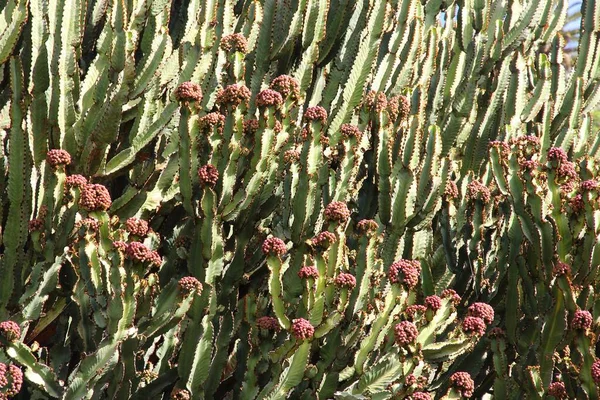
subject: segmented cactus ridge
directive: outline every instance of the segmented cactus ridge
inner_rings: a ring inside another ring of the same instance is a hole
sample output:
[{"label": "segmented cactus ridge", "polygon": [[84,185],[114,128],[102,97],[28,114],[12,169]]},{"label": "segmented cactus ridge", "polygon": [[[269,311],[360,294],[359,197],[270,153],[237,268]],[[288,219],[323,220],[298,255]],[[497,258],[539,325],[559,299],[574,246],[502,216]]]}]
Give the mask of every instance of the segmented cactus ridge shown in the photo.
[{"label": "segmented cactus ridge", "polygon": [[72,161],[71,156],[67,151],[60,149],[52,149],[47,152],[46,159],[47,163],[52,167],[64,166],[65,165],[70,165]]},{"label": "segmented cactus ridge", "polygon": [[310,107],[306,109],[303,116],[304,120],[310,122],[320,121],[321,123],[325,123],[327,120],[328,115],[326,110],[322,107],[320,106],[313,106],[315,107]]},{"label": "segmented cactus ridge", "polygon": [[581,190],[585,192],[588,191],[594,191],[598,189],[600,185],[598,181],[593,179],[588,180],[584,181],[581,184]]},{"label": "segmented cactus ridge", "polygon": [[414,342],[418,336],[418,330],[415,324],[409,321],[403,321],[395,325],[394,330],[395,341],[397,345],[402,347]]},{"label": "segmented cactus ridge", "polygon": [[337,241],[337,237],[334,233],[327,231],[323,231],[316,235],[311,241],[313,246],[320,249],[324,250],[328,248]]},{"label": "segmented cactus ridge", "polygon": [[373,91],[369,91],[365,96],[363,102],[363,106],[367,109],[373,112],[379,113],[387,109],[388,103],[385,93],[381,92]]},{"label": "segmented cactus ridge", "polygon": [[454,305],[458,305],[461,301],[461,299],[460,295],[458,295],[456,291],[452,289],[444,289],[441,294],[441,298],[444,299],[446,298],[450,298]]},{"label": "segmented cactus ridge", "polygon": [[79,202],[80,207],[88,211],[105,211],[109,209],[112,203],[110,194],[106,187],[100,184],[87,184],[82,187]]},{"label": "segmented cactus ridge", "polygon": [[491,200],[491,193],[488,187],[478,180],[474,180],[467,185],[467,189],[466,196],[468,200],[475,201],[480,201],[485,204]]},{"label": "segmented cactus ridge", "polygon": [[389,269],[388,276],[391,283],[396,284],[402,284],[408,288],[413,288],[419,283],[421,271],[420,261],[414,260],[410,260],[400,259],[392,264]]},{"label": "segmented cactus ridge", "polygon": [[287,150],[284,154],[283,158],[285,163],[293,163],[299,161],[301,156],[300,152],[292,149],[293,150]]},{"label": "segmented cactus ridge", "polygon": [[258,93],[256,100],[256,104],[260,107],[270,107],[279,108],[283,103],[283,98],[281,94],[277,91],[270,89],[265,89]]},{"label": "segmented cactus ridge", "polygon": [[259,121],[256,119],[248,119],[243,122],[244,132],[245,135],[252,135],[256,133],[256,132],[259,128]]},{"label": "segmented cactus ridge", "polygon": [[414,320],[417,314],[423,314],[427,311],[427,307],[423,305],[410,305],[404,311],[410,320]]},{"label": "segmented cactus ridge", "polygon": [[413,400],[432,400],[431,395],[425,392],[413,392],[408,398],[408,399]]},{"label": "segmented cactus ridge", "polygon": [[350,124],[342,124],[340,128],[340,131],[342,135],[345,139],[350,139],[352,138],[357,140],[359,142],[362,136],[362,133],[358,127],[354,125]]},{"label": "segmented cactus ridge", "polygon": [[88,183],[87,179],[83,176],[78,174],[73,174],[75,175],[70,175],[66,177],[65,182],[65,186],[67,189],[76,188],[82,188]]},{"label": "segmented cactus ridge", "polygon": [[11,342],[15,342],[19,340],[21,336],[21,330],[19,324],[13,321],[6,321],[0,322],[0,333],[7,341]]},{"label": "segmented cactus ridge", "polygon": [[477,317],[483,319],[485,323],[489,325],[493,322],[495,314],[494,313],[494,309],[488,304],[480,302],[472,303],[468,308],[468,315],[472,317]]},{"label": "segmented cactus ridge", "polygon": [[488,333],[488,337],[492,338],[493,339],[502,339],[506,337],[506,333],[503,329],[498,327],[493,327]]},{"label": "segmented cactus ridge", "polygon": [[485,335],[486,327],[486,323],[482,318],[476,317],[466,316],[461,325],[463,330],[467,333],[474,335],[481,336]]},{"label": "segmented cactus ridge", "polygon": [[125,254],[127,258],[135,262],[146,263],[159,266],[162,264],[162,259],[159,254],[155,251],[148,248],[147,246],[140,242],[130,242],[125,249]]},{"label": "segmented cactus ridge", "polygon": [[577,310],[574,314],[573,318],[571,322],[571,328],[575,330],[586,330],[592,327],[593,321],[593,316],[589,311],[585,310]]},{"label": "segmented cactus ridge", "polygon": [[549,385],[547,392],[547,395],[555,397],[558,400],[563,400],[568,398],[568,396],[565,384],[562,382],[554,382]]},{"label": "segmented cactus ridge", "polygon": [[430,295],[432,296],[427,296],[424,301],[425,304],[427,308],[433,311],[436,311],[442,308],[442,300],[439,296],[435,295]]},{"label": "segmented cactus ridge", "polygon": [[218,92],[216,98],[216,104],[223,106],[229,106],[236,107],[243,103],[246,103],[250,100],[251,94],[250,90],[246,86],[237,84],[227,85],[224,89],[222,89]]},{"label": "segmented cactus ridge", "polygon": [[303,318],[300,318],[292,320],[292,324],[291,328],[292,334],[296,339],[301,340],[306,340],[312,338],[315,330],[311,323],[307,320]]},{"label": "segmented cactus ridge", "polygon": [[275,317],[264,316],[259,318],[256,321],[256,325],[261,329],[276,331],[279,331],[281,327],[280,326],[278,321]]},{"label": "segmented cactus ridge", "polygon": [[273,80],[270,85],[270,89],[276,90],[278,92],[285,98],[288,98],[294,100],[298,100],[300,97],[300,86],[298,81],[294,78],[288,75],[280,75]]},{"label": "segmented cactus ridge", "polygon": [[591,373],[593,381],[597,384],[600,384],[600,360],[596,360],[592,365],[591,369]]},{"label": "segmented cactus ridge", "polygon": [[204,131],[208,131],[216,127],[218,128],[218,132],[221,133],[226,119],[224,115],[218,112],[211,112],[200,118],[198,121],[199,128]]},{"label": "segmented cactus ridge", "polygon": [[571,273],[571,269],[569,265],[563,262],[559,261],[557,261],[553,268],[553,272],[554,276],[560,277],[558,276],[568,275]]},{"label": "segmented cactus ridge", "polygon": [[262,251],[268,256],[273,256],[280,257],[287,253],[287,248],[285,242],[279,238],[273,237],[269,237],[263,242],[262,247]]},{"label": "segmented cactus ridge", "polygon": [[446,184],[444,192],[444,196],[451,199],[455,199],[459,197],[460,194],[457,186],[455,182],[453,181],[448,181]]},{"label": "segmented cactus ridge", "polygon": [[178,388],[174,388],[171,393],[170,395],[170,399],[173,400],[189,400],[191,399],[191,395],[189,391],[185,389]]},{"label": "segmented cactus ridge", "polygon": [[328,204],[325,209],[324,214],[326,219],[330,221],[334,221],[339,223],[343,223],[347,221],[350,216],[350,212],[347,206],[344,202],[335,201]]},{"label": "segmented cactus ridge", "polygon": [[45,223],[43,219],[39,218],[34,218],[28,222],[28,228],[30,232],[41,231],[45,230],[44,229]]},{"label": "segmented cactus ridge", "polygon": [[465,372],[455,372],[450,378],[450,382],[451,386],[457,390],[461,395],[461,396],[469,398],[473,396],[474,390],[474,382],[469,373]]},{"label": "segmented cactus ridge", "polygon": [[14,364],[8,365],[0,362],[0,400],[8,400],[12,398],[18,394],[21,390],[23,382],[23,374],[20,368]]},{"label": "segmented cactus ridge", "polygon": [[547,155],[547,159],[550,161],[555,161],[559,164],[563,163],[568,161],[568,156],[566,152],[561,148],[553,147],[548,150]]},{"label": "segmented cactus ridge", "polygon": [[312,278],[315,279],[319,277],[319,273],[317,268],[313,265],[309,265],[311,266],[304,266],[299,270],[298,274],[299,278],[304,279]]},{"label": "segmented cactus ridge", "polygon": [[220,48],[226,52],[237,52],[245,54],[248,52],[248,43],[246,38],[243,34],[239,33],[232,33],[234,34],[227,35],[223,37],[220,42]]},{"label": "segmented cactus ridge", "polygon": [[197,102],[201,102],[203,97],[201,86],[199,84],[192,82],[182,82],[176,89],[174,94],[177,101],[182,103]]},{"label": "segmented cactus ridge", "polygon": [[352,274],[346,273],[339,273],[334,280],[334,284],[339,287],[347,288],[348,289],[354,289],[356,286],[356,279]]},{"label": "segmented cactus ridge", "polygon": [[201,294],[203,287],[202,283],[194,277],[190,276],[186,276],[181,278],[178,283],[180,289],[183,293],[188,294],[194,291],[197,295]]},{"label": "segmented cactus ridge", "polygon": [[199,179],[201,186],[206,187],[210,187],[210,188],[214,187],[217,183],[219,179],[219,171],[214,165],[208,164],[203,166],[198,169],[198,173]]},{"label": "segmented cactus ridge", "polygon": [[142,219],[132,217],[127,219],[125,224],[126,230],[129,234],[134,235],[141,237],[145,237],[148,234],[149,228],[148,222]]},{"label": "segmented cactus ridge", "polygon": [[357,223],[357,231],[360,233],[367,233],[365,234],[372,233],[377,232],[377,231],[379,227],[378,223],[374,220],[370,219],[363,219]]}]

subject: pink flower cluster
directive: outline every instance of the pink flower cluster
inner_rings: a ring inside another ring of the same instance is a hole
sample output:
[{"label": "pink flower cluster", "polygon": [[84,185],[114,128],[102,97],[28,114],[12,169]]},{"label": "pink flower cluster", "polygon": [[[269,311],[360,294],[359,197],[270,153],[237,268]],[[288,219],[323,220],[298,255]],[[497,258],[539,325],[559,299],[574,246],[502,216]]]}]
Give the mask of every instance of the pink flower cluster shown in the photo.
[{"label": "pink flower cluster", "polygon": [[278,321],[276,318],[267,316],[263,316],[263,317],[258,318],[256,322],[257,326],[261,329],[269,330],[278,331],[280,330],[280,326]]},{"label": "pink flower cluster", "polygon": [[350,289],[354,289],[356,285],[356,279],[352,274],[346,273],[340,273],[334,280],[334,282],[336,286]]},{"label": "pink flower cluster", "polygon": [[266,255],[271,256],[275,256],[279,257],[284,255],[287,251],[287,249],[284,241],[278,238],[274,237],[270,237],[264,241],[262,246],[262,250]]},{"label": "pink flower cluster", "polygon": [[281,94],[277,91],[270,89],[266,89],[260,92],[259,92],[256,98],[256,104],[260,107],[272,107],[279,108],[283,103],[283,98]]},{"label": "pink flower cluster", "polygon": [[554,397],[559,400],[567,399],[569,397],[568,396],[565,385],[563,382],[554,382],[549,385],[547,392],[548,395]]},{"label": "pink flower cluster", "polygon": [[600,384],[600,360],[596,360],[592,365],[591,370],[591,374],[593,379],[595,383]]},{"label": "pink flower cluster", "polygon": [[221,133],[225,122],[225,116],[218,112],[211,112],[202,117],[198,121],[198,125],[201,130],[206,131],[218,127],[218,132]]},{"label": "pink flower cluster", "polygon": [[404,346],[414,342],[418,336],[418,330],[414,323],[407,321],[403,321],[395,325],[394,330],[395,342],[400,346]]},{"label": "pink flower cluster", "polygon": [[451,386],[458,390],[461,396],[469,398],[473,396],[474,390],[474,382],[469,373],[465,372],[455,372],[450,378]]},{"label": "pink flower cluster", "polygon": [[461,298],[454,289],[445,289],[444,291],[443,289],[441,296],[443,299],[448,298],[450,298],[454,305],[458,305],[461,300]]},{"label": "pink flower cluster", "polygon": [[494,311],[492,307],[486,303],[476,302],[469,306],[468,311],[468,315],[472,317],[476,317],[480,318],[487,324],[491,324],[494,319]]},{"label": "pink flower cluster", "polygon": [[302,318],[298,318],[293,320],[291,329],[294,337],[299,340],[304,340],[312,338],[315,330],[311,323],[307,320]]},{"label": "pink flower cluster", "polygon": [[185,389],[179,388],[174,388],[171,393],[170,395],[170,399],[173,400],[189,400],[191,399],[191,395],[189,391]]},{"label": "pink flower cluster", "polygon": [[567,153],[561,148],[553,147],[548,150],[547,156],[548,160],[552,161],[556,161],[559,163],[563,163],[568,161],[568,158]]},{"label": "pink flower cluster", "polygon": [[408,398],[411,400],[431,400],[431,396],[428,393],[424,392],[415,392],[413,393]]},{"label": "pink flower cluster", "polygon": [[112,201],[109,193],[105,186],[98,184],[87,184],[82,187],[79,203],[80,207],[88,211],[106,211],[112,205]]},{"label": "pink flower cluster", "polygon": [[8,365],[0,362],[0,400],[7,400],[12,398],[18,394],[21,390],[23,382],[23,374],[20,368],[14,364]]},{"label": "pink flower cluster", "polygon": [[343,138],[347,139],[353,138],[360,142],[361,136],[362,138],[362,133],[358,127],[354,125],[350,124],[344,124],[339,128]]},{"label": "pink flower cluster", "polygon": [[444,191],[444,195],[448,198],[458,198],[460,193],[456,184],[454,181],[448,180]]},{"label": "pink flower cluster", "polygon": [[46,160],[51,167],[56,167],[62,165],[67,165],[71,164],[71,155],[67,151],[59,149],[54,149],[47,152]]},{"label": "pink flower cluster", "polygon": [[180,290],[185,293],[188,294],[194,291],[199,295],[202,291],[203,287],[202,283],[194,277],[188,276],[180,279],[178,283]]},{"label": "pink flower cluster", "polygon": [[138,236],[143,237],[147,235],[149,229],[148,222],[144,220],[133,217],[126,220],[126,229],[129,234]]},{"label": "pink flower cluster", "polygon": [[560,261],[558,261],[553,268],[553,274],[558,277],[559,276],[570,274],[571,270],[569,265]]},{"label": "pink flower cluster", "polygon": [[288,97],[295,100],[298,100],[300,96],[300,89],[299,82],[294,78],[290,76],[286,75],[281,75],[276,78],[272,81],[269,88],[278,91],[284,98]]},{"label": "pink flower cluster", "polygon": [[386,96],[384,92],[369,91],[366,95],[363,102],[364,106],[368,109],[372,111],[377,113],[381,112],[386,109],[388,104]]},{"label": "pink flower cluster", "polygon": [[175,97],[177,101],[182,102],[199,102],[203,99],[203,94],[200,85],[192,82],[183,82],[176,88],[175,93]]},{"label": "pink flower cluster", "polygon": [[12,321],[4,321],[0,323],[0,333],[6,340],[10,342],[14,342],[19,340],[21,336],[21,332],[20,327],[16,322]]},{"label": "pink flower cluster", "polygon": [[419,282],[421,270],[420,262],[417,260],[410,260],[400,259],[391,265],[388,273],[388,277],[391,283],[396,284],[404,284],[408,288],[414,288]]},{"label": "pink flower cluster", "polygon": [[219,172],[217,168],[210,164],[208,164],[203,166],[198,169],[198,173],[200,184],[204,187],[213,187],[217,184],[219,177]]},{"label": "pink flower cluster", "polygon": [[479,181],[478,180],[474,180],[467,185],[467,191],[466,196],[468,200],[474,201],[479,200],[483,202],[484,204],[489,202],[491,199],[491,193],[488,187]]},{"label": "pink flower cluster", "polygon": [[230,51],[239,52],[245,54],[247,53],[247,48],[248,44],[245,36],[239,33],[235,33],[233,34],[227,35],[222,38],[220,44],[221,49],[227,52],[232,52]]},{"label": "pink flower cluster", "polygon": [[317,269],[315,266],[311,265],[312,266],[304,266],[299,270],[298,275],[301,279],[306,279],[311,278],[315,279],[318,278],[319,274]]},{"label": "pink flower cluster", "polygon": [[66,177],[65,183],[65,187],[68,189],[75,188],[82,188],[88,183],[87,179],[83,176],[78,174],[73,174],[75,175],[70,175]]},{"label": "pink flower cluster", "polygon": [[249,119],[244,121],[243,125],[244,129],[244,134],[246,135],[250,135],[256,133],[256,132],[259,128],[259,121],[256,119]]},{"label": "pink flower cluster", "polygon": [[147,263],[159,266],[162,264],[162,259],[159,254],[155,251],[150,249],[140,242],[133,242],[125,244],[123,249],[123,242],[113,242],[113,245],[117,248],[125,251],[125,255],[130,260],[142,263]]},{"label": "pink flower cluster", "polygon": [[467,333],[477,336],[481,336],[485,335],[486,325],[485,321],[481,318],[477,317],[467,316],[462,323],[462,329]]},{"label": "pink flower cluster", "polygon": [[326,249],[330,247],[331,245],[337,241],[337,238],[335,234],[331,232],[327,231],[323,231],[316,235],[312,240],[312,242],[314,246],[322,249]]},{"label": "pink flower cluster", "polygon": [[585,330],[589,329],[592,325],[593,321],[593,316],[589,311],[585,310],[577,310],[574,314],[571,324],[571,328],[575,330]]},{"label": "pink flower cluster", "polygon": [[304,119],[309,122],[314,121],[319,121],[323,123],[325,123],[328,117],[327,112],[323,107],[319,106],[313,106],[315,107],[311,107],[307,108],[304,114]]},{"label": "pink flower cluster", "polygon": [[367,233],[376,232],[378,229],[378,224],[375,220],[369,219],[363,219],[357,223],[357,231],[361,233]]},{"label": "pink flower cluster", "polygon": [[328,204],[324,212],[326,219],[330,221],[334,221],[342,223],[346,222],[350,216],[350,212],[347,206],[344,202],[335,201]]},{"label": "pink flower cluster", "polygon": [[28,228],[30,232],[41,231],[45,230],[44,229],[44,220],[40,218],[36,218],[31,220],[28,222]]},{"label": "pink flower cluster", "polygon": [[412,320],[414,320],[416,314],[423,314],[427,311],[427,307],[423,305],[411,305],[406,308],[405,312],[408,317]]},{"label": "pink flower cluster", "polygon": [[223,105],[225,106],[230,105],[234,107],[238,106],[243,102],[245,103],[249,101],[251,94],[250,90],[244,85],[232,84],[220,90],[217,94],[216,99],[216,103],[219,105]]},{"label": "pink flower cluster", "polygon": [[439,310],[442,306],[442,300],[439,296],[435,295],[433,295],[425,298],[424,302],[428,309],[429,309],[435,312],[435,311]]}]

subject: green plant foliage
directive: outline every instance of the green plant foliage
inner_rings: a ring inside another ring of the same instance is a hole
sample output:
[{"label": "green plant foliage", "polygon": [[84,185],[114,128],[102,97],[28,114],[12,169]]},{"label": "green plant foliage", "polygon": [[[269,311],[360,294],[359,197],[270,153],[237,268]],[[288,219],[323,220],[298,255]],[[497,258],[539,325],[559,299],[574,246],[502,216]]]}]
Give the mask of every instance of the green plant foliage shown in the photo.
[{"label": "green plant foliage", "polygon": [[564,63],[562,30],[568,7],[564,0],[334,0],[239,0],[7,0],[0,13],[0,320],[0,376],[9,377],[0,394],[20,399],[363,399],[554,398],[597,399],[600,368],[595,352],[600,299],[596,294],[600,264],[599,137],[592,117],[600,98],[600,18],[595,1],[582,1],[578,56],[572,67]]}]

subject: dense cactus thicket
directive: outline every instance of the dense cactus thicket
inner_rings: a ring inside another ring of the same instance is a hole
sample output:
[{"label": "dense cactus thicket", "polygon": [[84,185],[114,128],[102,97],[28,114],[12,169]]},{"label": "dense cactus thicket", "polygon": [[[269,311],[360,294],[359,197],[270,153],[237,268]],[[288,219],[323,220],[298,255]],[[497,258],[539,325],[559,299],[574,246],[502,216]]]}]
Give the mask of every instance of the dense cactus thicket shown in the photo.
[{"label": "dense cactus thicket", "polygon": [[593,0],[583,0],[578,54],[571,66],[563,62],[564,40],[560,34],[568,8],[567,0],[202,0],[7,0],[0,5],[0,399],[439,399],[481,398],[516,399],[597,399],[600,369],[595,340],[600,329],[600,165],[597,160],[600,142],[590,116],[600,101],[600,6]]}]

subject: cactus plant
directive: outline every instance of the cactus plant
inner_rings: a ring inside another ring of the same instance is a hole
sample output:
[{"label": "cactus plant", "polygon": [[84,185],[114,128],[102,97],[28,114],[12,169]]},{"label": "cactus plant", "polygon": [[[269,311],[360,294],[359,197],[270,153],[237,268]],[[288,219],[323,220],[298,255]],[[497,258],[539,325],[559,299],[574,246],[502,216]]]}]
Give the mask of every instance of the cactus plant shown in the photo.
[{"label": "cactus plant", "polygon": [[599,136],[593,132],[592,114],[600,100],[597,3],[583,0],[578,56],[571,68],[563,62],[565,42],[560,33],[567,14],[566,0],[416,1],[226,1],[8,0],[2,10],[0,60],[4,77],[0,93],[0,397],[75,399],[125,398],[190,399],[358,399],[495,397],[502,398],[597,398],[600,368],[595,352],[599,310],[597,293],[599,190]]}]

